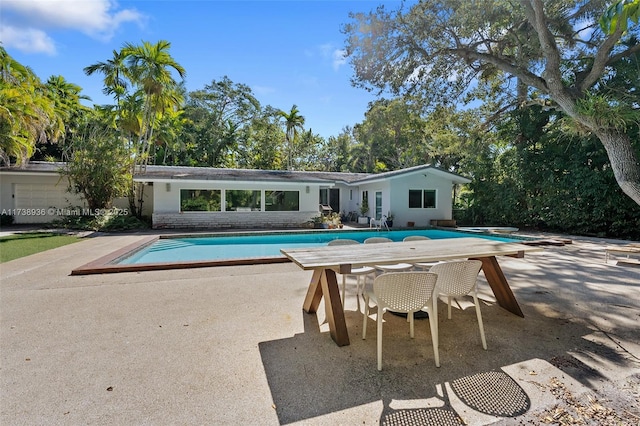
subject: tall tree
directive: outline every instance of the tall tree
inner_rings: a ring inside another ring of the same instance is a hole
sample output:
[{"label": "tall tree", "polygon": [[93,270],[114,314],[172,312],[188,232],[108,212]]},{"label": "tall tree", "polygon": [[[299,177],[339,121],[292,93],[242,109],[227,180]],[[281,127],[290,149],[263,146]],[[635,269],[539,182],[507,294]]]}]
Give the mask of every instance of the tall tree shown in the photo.
[{"label": "tall tree", "polygon": [[239,147],[239,166],[246,168],[250,168],[270,170],[282,170],[285,166],[285,156],[283,146],[284,133],[280,123],[281,118],[280,114],[280,110],[270,106],[265,106],[260,112],[252,121],[248,129],[246,138]]},{"label": "tall tree", "polygon": [[247,85],[234,83],[226,76],[218,81],[214,80],[203,89],[188,93],[189,97],[185,108],[186,116],[191,122],[189,128],[191,137],[195,139],[201,165],[210,167],[233,166],[232,158],[238,153],[238,144],[243,138],[243,133],[260,111],[260,104]]},{"label": "tall tree", "polygon": [[67,81],[62,75],[55,75],[49,77],[44,84],[44,94],[52,101],[53,113],[49,128],[46,133],[47,137],[45,143],[36,143],[36,151],[31,160],[63,160],[63,153],[66,148],[65,143],[78,128],[78,124],[81,120],[81,115],[90,109],[82,104],[80,100],[89,100],[87,96],[81,94],[82,88],[77,85]]},{"label": "tall tree", "polygon": [[[116,101],[115,122],[121,138],[127,142],[132,158],[130,176],[134,176],[136,171],[143,170],[149,162],[151,149],[156,143],[154,132],[165,112],[174,112],[181,107],[184,99],[184,89],[174,77],[173,73],[177,73],[180,78],[184,78],[187,72],[170,54],[170,42],[163,40],[153,43],[144,40],[140,46],[127,42],[119,52],[113,51],[113,59],[86,67],[84,71],[89,75],[100,71],[104,76],[104,93],[113,95]],[[144,186],[131,181],[131,188],[129,194],[129,203],[132,214],[141,217]]]},{"label": "tall tree", "polygon": [[54,140],[60,136],[64,128],[60,114],[61,110],[57,109],[53,94],[28,67],[22,65],[9,55],[4,48],[0,47],[0,160],[9,166],[12,158],[20,165],[25,165],[33,153],[37,143],[45,143],[49,137]]},{"label": "tall tree", "polygon": [[102,91],[106,95],[115,97],[117,107],[120,103],[120,99],[124,96],[128,88],[129,72],[125,63],[126,54],[123,50],[119,51],[114,50],[112,59],[102,62],[98,62],[84,68],[85,74],[92,75],[97,72],[103,74],[103,82],[104,86]]},{"label": "tall tree", "polygon": [[427,159],[424,129],[425,123],[418,113],[406,102],[400,98],[394,99],[381,99],[370,103],[363,122],[354,126],[354,132],[358,141],[368,147],[369,156],[367,170],[375,171],[393,170],[425,163]]},{"label": "tall tree", "polygon": [[132,82],[142,91],[144,101],[141,120],[141,130],[138,136],[137,157],[136,165],[143,168],[148,164],[150,147],[153,142],[153,133],[158,119],[165,110],[181,106],[183,98],[177,82],[173,77],[172,70],[176,71],[182,79],[187,74],[182,66],[175,61],[169,52],[170,46],[168,41],[161,40],[155,43],[145,42],[140,45],[134,45],[130,43],[126,43],[122,51],[126,58],[128,73]]},{"label": "tall tree", "polygon": [[294,167],[294,164],[296,152],[295,140],[299,132],[304,130],[305,117],[301,115],[297,105],[293,105],[290,112],[280,111],[280,116],[284,119],[285,131],[285,140],[288,152],[287,161],[287,169],[291,171]]},{"label": "tall tree", "polygon": [[320,169],[326,171],[331,171],[350,172],[351,170],[349,166],[350,149],[356,142],[353,136],[353,129],[348,126],[343,128],[338,136],[330,136],[323,148],[323,152],[320,158]]},{"label": "tall tree", "polygon": [[[618,185],[627,195],[640,205],[640,161],[638,152],[633,149],[627,130],[638,121],[638,90],[622,93],[606,90],[609,79],[625,61],[632,60],[637,64],[640,45],[637,41],[640,28],[636,24],[624,30],[619,26],[610,34],[605,34],[597,23],[606,10],[607,2],[603,0],[521,0],[513,2],[489,0],[424,0],[405,9],[390,13],[382,7],[368,14],[351,14],[354,21],[343,28],[347,36],[347,50],[355,71],[354,84],[370,89],[389,89],[395,93],[419,94],[422,99],[441,104],[456,102],[477,79],[489,78],[500,79],[504,92],[510,94],[511,107],[519,107],[517,100],[525,88],[528,99],[562,111],[584,129],[594,134],[605,148]],[[634,89],[639,85],[636,77]]]}]

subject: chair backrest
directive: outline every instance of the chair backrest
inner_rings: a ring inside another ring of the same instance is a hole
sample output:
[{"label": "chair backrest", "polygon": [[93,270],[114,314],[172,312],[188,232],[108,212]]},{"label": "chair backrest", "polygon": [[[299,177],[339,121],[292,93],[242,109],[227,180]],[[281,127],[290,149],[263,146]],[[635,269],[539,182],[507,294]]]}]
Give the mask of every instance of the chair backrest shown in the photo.
[{"label": "chair backrest", "polygon": [[402,272],[398,273],[385,273],[375,278],[373,286],[373,290],[378,300],[379,306],[387,308],[392,311],[401,312],[414,312],[424,308],[432,297],[437,280],[437,275],[430,272]]},{"label": "chair backrest", "polygon": [[433,265],[429,271],[438,275],[438,279],[436,287],[436,292],[440,294],[445,294],[453,296],[462,296],[467,294],[473,289],[476,284],[477,277],[483,264],[480,260],[464,260],[462,261],[456,261],[444,262]]},{"label": "chair backrest", "polygon": [[403,241],[415,241],[424,240],[428,240],[431,239],[425,236],[417,235],[412,235],[404,238]]},{"label": "chair backrest", "polygon": [[375,243],[381,243],[392,242],[394,241],[389,238],[383,237],[371,237],[364,240],[365,245],[366,244]]},{"label": "chair backrest", "polygon": [[352,239],[336,239],[328,242],[327,245],[331,246],[338,245],[348,245],[361,244],[357,241]]}]

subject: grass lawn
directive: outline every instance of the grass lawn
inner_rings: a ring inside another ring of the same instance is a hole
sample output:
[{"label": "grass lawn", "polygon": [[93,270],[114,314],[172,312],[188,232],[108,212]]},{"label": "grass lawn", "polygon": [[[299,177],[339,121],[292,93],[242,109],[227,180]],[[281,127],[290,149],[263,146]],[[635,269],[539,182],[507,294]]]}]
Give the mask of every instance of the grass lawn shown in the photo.
[{"label": "grass lawn", "polygon": [[76,242],[80,240],[78,236],[55,234],[57,233],[37,232],[32,233],[23,233],[0,237],[0,263],[5,262],[33,254],[62,246]]}]

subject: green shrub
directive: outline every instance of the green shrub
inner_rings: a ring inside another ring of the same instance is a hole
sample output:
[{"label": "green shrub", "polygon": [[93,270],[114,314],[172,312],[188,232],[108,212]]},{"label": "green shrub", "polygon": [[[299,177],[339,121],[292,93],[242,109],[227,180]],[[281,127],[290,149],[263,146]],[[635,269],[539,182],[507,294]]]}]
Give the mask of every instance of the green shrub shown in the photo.
[{"label": "green shrub", "polygon": [[146,221],[130,215],[122,215],[106,211],[108,212],[89,216],[80,215],[78,216],[67,216],[60,220],[53,222],[55,226],[71,229],[99,231],[120,231],[140,229],[147,229],[151,225]]}]

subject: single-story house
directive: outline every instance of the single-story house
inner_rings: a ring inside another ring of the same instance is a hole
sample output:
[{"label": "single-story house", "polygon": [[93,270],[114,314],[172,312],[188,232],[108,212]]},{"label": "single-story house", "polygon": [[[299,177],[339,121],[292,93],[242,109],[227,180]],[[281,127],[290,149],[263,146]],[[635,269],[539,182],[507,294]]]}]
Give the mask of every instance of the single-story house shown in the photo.
[{"label": "single-story house", "polygon": [[[333,211],[346,215],[359,216],[363,199],[370,205],[366,216],[376,219],[393,214],[395,227],[405,227],[411,224],[417,227],[428,226],[432,220],[446,220],[452,218],[453,185],[471,182],[467,178],[427,165],[422,165],[379,174],[359,173],[284,171],[168,166],[150,166],[135,175],[134,180],[146,184],[143,214],[152,216],[153,228],[234,228],[301,227],[320,214],[323,206],[330,206]],[[15,223],[34,223],[50,221],[66,209],[83,204],[77,195],[67,192],[68,183],[58,172],[63,163],[30,162],[25,168],[0,168],[0,211],[13,214]],[[116,206],[126,207],[126,200],[116,200]]]}]

